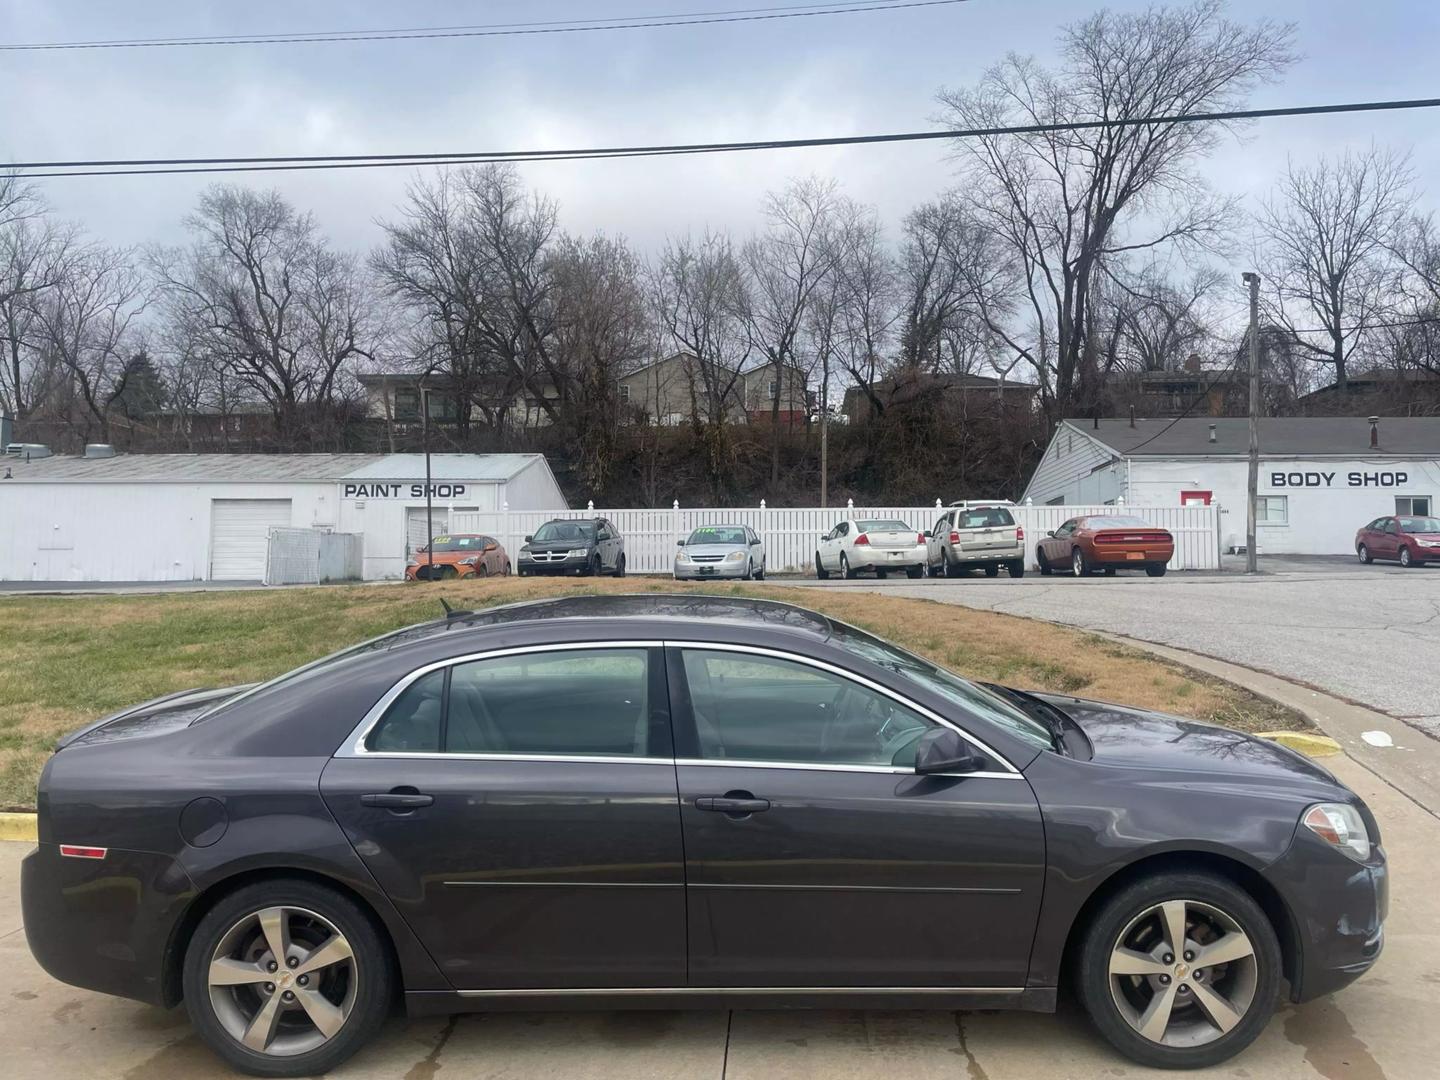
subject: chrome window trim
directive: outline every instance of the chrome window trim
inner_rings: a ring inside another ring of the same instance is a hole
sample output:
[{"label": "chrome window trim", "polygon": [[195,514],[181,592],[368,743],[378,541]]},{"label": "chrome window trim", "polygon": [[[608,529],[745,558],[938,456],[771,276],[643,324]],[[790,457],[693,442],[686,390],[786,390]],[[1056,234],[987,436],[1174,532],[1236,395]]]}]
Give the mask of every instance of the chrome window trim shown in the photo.
[{"label": "chrome window trim", "polygon": [[[664,644],[668,648],[690,648],[761,655],[800,663],[849,680],[892,699],[935,723],[954,731],[972,745],[1004,766],[1001,772],[976,772],[953,775],[976,777],[986,776],[1021,779],[1021,773],[1007,758],[979,739],[929,708],[900,693],[857,673],[825,661],[768,647],[739,644],[667,639]],[[840,765],[811,764],[802,762],[784,763],[749,762],[742,759],[686,759],[683,764],[721,765],[810,769],[831,769],[903,773],[914,776],[914,770],[890,766]]]},{"label": "chrome window trim", "polygon": [[524,654],[609,649],[689,648],[764,656],[802,664],[850,681],[892,699],[938,725],[952,730],[1003,767],[1001,771],[990,770],[940,775],[967,778],[1023,780],[1023,775],[1006,757],[975,736],[929,708],[900,693],[846,668],[804,655],[769,647],[691,639],[636,639],[533,644],[495,649],[451,657],[421,666],[398,680],[367,712],[333,756],[337,758],[352,758],[554,762],[598,764],[635,764],[784,769],[811,771],[855,772],[914,776],[914,770],[895,766],[794,762],[773,762],[738,759],[661,758],[617,755],[541,755],[535,754],[372,751],[364,746],[366,739],[392,703],[414,682],[434,671],[476,661]]},{"label": "chrome window trim", "polygon": [[535,653],[605,649],[646,649],[663,647],[664,642],[656,640],[606,640],[594,642],[545,643],[494,649],[447,658],[421,666],[401,678],[369,709],[333,756],[337,758],[378,758],[454,760],[501,760],[566,761],[586,763],[628,763],[673,764],[673,759],[615,755],[553,755],[486,753],[482,754],[433,752],[373,751],[366,748],[365,740],[392,703],[415,681],[435,671],[474,661]]},{"label": "chrome window trim", "polygon": [[455,991],[461,997],[608,995],[625,996],[670,995],[680,996],[757,994],[774,995],[851,995],[882,994],[931,995],[959,994],[966,995],[1010,994],[1017,995],[1024,993],[1024,987],[887,986],[790,986],[754,987],[721,986],[717,987],[614,987],[468,989]]}]

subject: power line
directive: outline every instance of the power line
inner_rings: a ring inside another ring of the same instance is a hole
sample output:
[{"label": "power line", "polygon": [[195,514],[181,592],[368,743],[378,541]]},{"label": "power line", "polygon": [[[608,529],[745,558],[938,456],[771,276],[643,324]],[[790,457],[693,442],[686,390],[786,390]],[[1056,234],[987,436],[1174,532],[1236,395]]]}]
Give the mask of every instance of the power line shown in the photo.
[{"label": "power line", "polygon": [[325,44],[329,43],[532,36],[756,22],[957,5],[971,0],[831,0],[824,4],[800,4],[689,13],[678,13],[575,20],[369,30],[210,36],[0,44],[0,51],[22,52],[261,45],[266,44]]},{"label": "power line", "polygon": [[1430,98],[1125,118],[850,136],[732,142],[648,145],[548,150],[472,151],[428,153],[188,158],[112,159],[18,162],[7,167],[33,178],[128,175],[290,171],[320,169],[402,167],[430,164],[472,164],[533,161],[563,161],[666,156],[975,138],[1197,123],[1231,122],[1257,119],[1438,108],[1440,98]]}]

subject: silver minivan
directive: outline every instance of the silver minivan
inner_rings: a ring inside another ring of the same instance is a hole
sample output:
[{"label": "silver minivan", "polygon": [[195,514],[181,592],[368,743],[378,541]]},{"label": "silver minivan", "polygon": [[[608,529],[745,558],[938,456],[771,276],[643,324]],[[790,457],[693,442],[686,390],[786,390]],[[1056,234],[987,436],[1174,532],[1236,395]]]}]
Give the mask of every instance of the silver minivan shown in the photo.
[{"label": "silver minivan", "polygon": [[955,577],[967,575],[973,569],[983,569],[987,576],[996,577],[1003,566],[1013,578],[1023,577],[1025,570],[1025,544],[1023,527],[1016,522],[1007,505],[996,503],[988,504],[968,503],[947,509],[927,535],[927,571],[930,577]]}]

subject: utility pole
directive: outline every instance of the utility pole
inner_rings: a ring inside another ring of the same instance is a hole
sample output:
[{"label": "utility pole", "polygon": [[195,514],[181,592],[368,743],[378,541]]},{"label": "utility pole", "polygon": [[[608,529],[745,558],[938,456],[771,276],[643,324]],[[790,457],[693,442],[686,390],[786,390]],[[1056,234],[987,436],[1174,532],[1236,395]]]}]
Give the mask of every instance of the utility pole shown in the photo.
[{"label": "utility pole", "polygon": [[1247,501],[1247,536],[1246,540],[1247,562],[1246,574],[1257,574],[1257,554],[1256,550],[1259,456],[1259,439],[1258,422],[1260,405],[1259,338],[1259,296],[1260,276],[1253,272],[1246,272],[1242,278],[1249,287],[1250,317],[1249,326],[1249,390],[1248,425],[1249,431]]},{"label": "utility pole", "polygon": [[434,580],[434,565],[433,492],[429,428],[430,413],[428,404],[429,388],[422,383],[420,389],[422,412],[422,438],[425,461],[425,477],[426,523],[427,579]]}]

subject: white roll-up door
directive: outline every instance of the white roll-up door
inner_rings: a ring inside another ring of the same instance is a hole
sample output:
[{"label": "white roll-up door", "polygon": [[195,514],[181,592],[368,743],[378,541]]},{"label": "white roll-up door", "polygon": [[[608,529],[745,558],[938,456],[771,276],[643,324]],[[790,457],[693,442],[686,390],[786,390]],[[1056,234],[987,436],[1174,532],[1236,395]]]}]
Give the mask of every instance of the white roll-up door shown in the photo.
[{"label": "white roll-up door", "polygon": [[212,500],[210,580],[264,580],[268,537],[270,527],[282,527],[291,525],[291,501],[287,499]]}]

